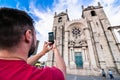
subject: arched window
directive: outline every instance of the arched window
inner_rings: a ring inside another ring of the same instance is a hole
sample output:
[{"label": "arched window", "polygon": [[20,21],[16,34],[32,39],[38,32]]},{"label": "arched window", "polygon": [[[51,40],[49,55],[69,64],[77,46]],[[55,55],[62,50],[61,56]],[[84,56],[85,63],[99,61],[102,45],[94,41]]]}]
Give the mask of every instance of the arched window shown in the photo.
[{"label": "arched window", "polygon": [[91,16],[96,16],[96,12],[95,11],[91,11]]},{"label": "arched window", "polygon": [[62,22],[62,17],[59,17],[58,20],[58,22]]}]

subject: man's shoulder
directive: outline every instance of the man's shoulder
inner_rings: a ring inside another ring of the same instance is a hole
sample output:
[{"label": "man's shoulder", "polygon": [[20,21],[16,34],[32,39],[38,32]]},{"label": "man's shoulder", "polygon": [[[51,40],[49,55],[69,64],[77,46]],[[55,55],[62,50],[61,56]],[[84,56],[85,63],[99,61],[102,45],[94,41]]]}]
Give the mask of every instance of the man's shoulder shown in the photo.
[{"label": "man's shoulder", "polygon": [[[63,73],[57,68],[56,67],[48,67],[48,66],[45,67],[44,68],[35,68],[35,67],[33,67],[33,72],[32,72],[32,75],[34,75],[35,78],[37,78],[38,77],[39,80],[41,78],[42,80],[64,80],[64,76],[63,76]],[[38,76],[39,76],[39,77]]]},{"label": "man's shoulder", "polygon": [[33,73],[37,72],[44,73],[53,73],[51,74],[56,73],[60,73],[61,74],[62,73],[61,70],[60,70],[57,68],[53,66],[54,67],[48,67],[48,66],[41,68],[37,68],[33,66],[32,66],[29,68],[33,70]]}]

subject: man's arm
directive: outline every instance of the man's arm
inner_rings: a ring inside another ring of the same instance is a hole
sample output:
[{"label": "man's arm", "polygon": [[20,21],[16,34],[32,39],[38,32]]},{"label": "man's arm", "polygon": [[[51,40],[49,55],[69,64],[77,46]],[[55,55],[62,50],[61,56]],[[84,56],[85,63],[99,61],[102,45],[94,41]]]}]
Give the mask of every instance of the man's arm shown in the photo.
[{"label": "man's arm", "polygon": [[48,42],[44,42],[44,44],[43,48],[41,52],[35,55],[30,57],[30,58],[27,59],[27,63],[31,65],[33,65],[44,55],[53,48],[51,47],[53,46],[49,47],[48,47],[50,43]]},{"label": "man's arm", "polygon": [[41,51],[40,53],[39,53],[35,55],[34,55],[27,59],[27,63],[31,65],[34,65],[43,55]]},{"label": "man's arm", "polygon": [[55,46],[55,43],[53,46],[53,51],[55,56],[56,66],[56,67],[62,71],[64,75],[65,78],[66,75],[66,67],[65,63],[63,59],[60,55],[59,51],[58,50]]}]

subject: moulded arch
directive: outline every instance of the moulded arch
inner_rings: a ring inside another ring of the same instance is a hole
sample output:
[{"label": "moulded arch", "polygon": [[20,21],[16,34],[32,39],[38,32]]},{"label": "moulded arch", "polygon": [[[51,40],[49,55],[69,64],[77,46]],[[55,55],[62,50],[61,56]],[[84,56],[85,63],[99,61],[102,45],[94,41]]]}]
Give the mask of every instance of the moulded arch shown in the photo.
[{"label": "moulded arch", "polygon": [[75,22],[73,23],[72,23],[67,26],[67,30],[71,30],[72,28],[76,27],[80,29],[83,29],[84,28],[84,24],[83,24],[79,22]]}]

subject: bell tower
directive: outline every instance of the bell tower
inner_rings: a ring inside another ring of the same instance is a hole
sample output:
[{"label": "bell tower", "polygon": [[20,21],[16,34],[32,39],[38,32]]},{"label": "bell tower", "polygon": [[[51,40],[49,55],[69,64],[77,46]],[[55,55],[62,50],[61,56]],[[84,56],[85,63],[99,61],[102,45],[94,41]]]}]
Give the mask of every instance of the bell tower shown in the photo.
[{"label": "bell tower", "polygon": [[108,26],[109,27],[111,26],[109,21],[103,9],[103,8],[99,2],[98,1],[98,6],[89,6],[86,8],[85,9],[83,5],[82,8],[82,18],[86,20],[89,30],[91,41],[92,39],[92,44],[94,51],[94,55],[96,56],[97,66],[101,68],[107,69],[110,68],[108,69],[120,70],[120,60],[119,56],[120,56],[118,47],[116,45],[115,40],[110,30],[108,30]]},{"label": "bell tower", "polygon": [[68,14],[67,15],[67,10],[66,8],[66,12],[62,12],[58,14],[55,12],[53,24],[53,27],[52,32],[53,30],[55,37],[56,42],[57,40],[57,46],[59,50],[62,57],[64,56],[63,51],[64,53],[64,37],[65,31],[64,33],[65,29],[65,23],[69,21]]}]

